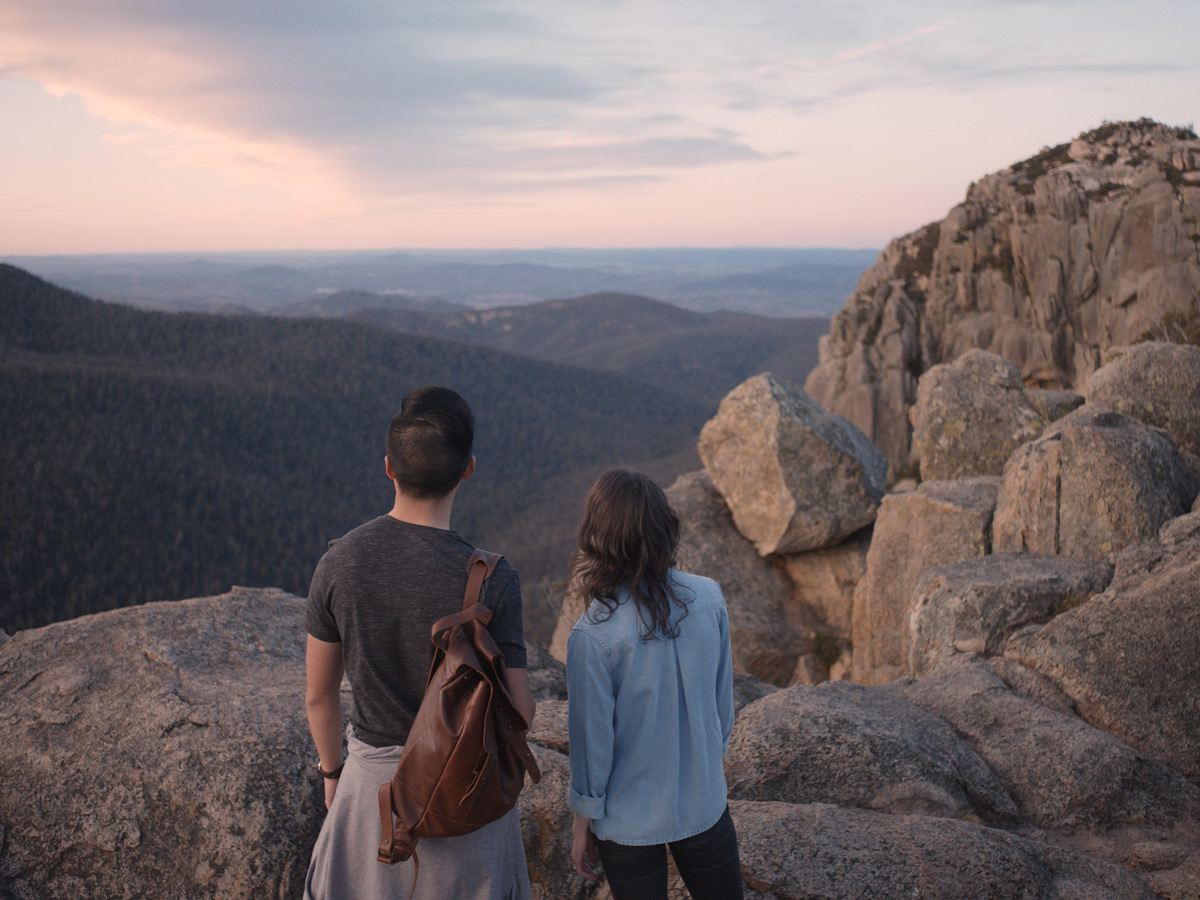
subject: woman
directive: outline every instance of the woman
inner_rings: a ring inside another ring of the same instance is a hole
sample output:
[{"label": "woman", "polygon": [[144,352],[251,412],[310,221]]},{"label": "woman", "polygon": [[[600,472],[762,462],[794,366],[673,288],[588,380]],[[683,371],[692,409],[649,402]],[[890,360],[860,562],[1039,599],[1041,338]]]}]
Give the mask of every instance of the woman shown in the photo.
[{"label": "woman", "polygon": [[743,897],[735,830],[728,810],[722,761],[733,725],[732,668],[727,613],[720,587],[712,580],[672,569],[679,538],[679,523],[662,490],[645,476],[616,469],[600,477],[588,495],[573,575],[577,586],[591,602],[569,636],[567,661],[571,781],[568,804],[575,814],[572,855],[576,871],[594,881],[598,855],[615,900],[667,897],[667,847],[694,900],[726,900]]}]

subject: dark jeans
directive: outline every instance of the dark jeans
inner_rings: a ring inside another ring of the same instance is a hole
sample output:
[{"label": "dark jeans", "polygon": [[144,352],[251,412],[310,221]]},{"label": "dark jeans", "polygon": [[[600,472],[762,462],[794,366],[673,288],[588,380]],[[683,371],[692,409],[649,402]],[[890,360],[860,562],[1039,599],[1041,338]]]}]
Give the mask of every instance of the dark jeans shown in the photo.
[{"label": "dark jeans", "polygon": [[740,900],[744,897],[735,828],[727,807],[720,819],[709,829],[697,835],[667,844],[633,846],[597,839],[598,850],[614,900],[666,900],[668,876],[666,849],[668,845],[678,870],[694,900]]}]

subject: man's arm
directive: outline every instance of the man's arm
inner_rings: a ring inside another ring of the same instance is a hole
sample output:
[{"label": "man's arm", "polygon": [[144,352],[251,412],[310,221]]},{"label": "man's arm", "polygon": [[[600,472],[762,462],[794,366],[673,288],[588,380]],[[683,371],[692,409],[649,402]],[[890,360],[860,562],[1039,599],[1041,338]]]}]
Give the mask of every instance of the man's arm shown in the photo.
[{"label": "man's arm", "polygon": [[524,668],[507,670],[508,683],[516,709],[530,726],[532,725],[536,710],[536,703],[532,695],[528,671]]},{"label": "man's arm", "polygon": [[[307,678],[306,709],[310,729],[319,757],[321,768],[332,772],[342,765],[342,719],[340,699],[340,687],[344,668],[341,642],[323,642],[309,634],[306,649],[306,674]],[[324,779],[327,809],[332,803],[336,792],[337,779]]]}]

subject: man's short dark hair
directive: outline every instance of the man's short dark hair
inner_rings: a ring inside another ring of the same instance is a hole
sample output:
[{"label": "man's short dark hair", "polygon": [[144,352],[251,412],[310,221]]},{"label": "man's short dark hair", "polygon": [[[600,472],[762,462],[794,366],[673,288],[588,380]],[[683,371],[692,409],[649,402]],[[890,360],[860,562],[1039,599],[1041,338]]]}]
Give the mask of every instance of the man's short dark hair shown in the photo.
[{"label": "man's short dark hair", "polygon": [[392,419],[387,433],[387,454],[402,493],[420,499],[436,499],[449,494],[460,481],[470,461],[474,436],[474,418],[470,407],[460,395],[448,388],[436,386],[423,386],[408,393],[403,400],[401,408]]}]

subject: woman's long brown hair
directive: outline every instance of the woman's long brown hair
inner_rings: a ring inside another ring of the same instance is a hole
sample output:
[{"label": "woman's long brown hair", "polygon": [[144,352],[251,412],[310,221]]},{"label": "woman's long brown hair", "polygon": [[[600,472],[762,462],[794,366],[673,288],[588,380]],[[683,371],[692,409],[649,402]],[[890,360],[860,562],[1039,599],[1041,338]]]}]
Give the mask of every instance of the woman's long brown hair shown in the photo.
[{"label": "woman's long brown hair", "polygon": [[[601,475],[589,493],[582,522],[577,534],[578,550],[574,558],[573,578],[585,598],[598,600],[608,611],[601,621],[610,617],[618,607],[621,591],[626,592],[635,603],[643,626],[643,640],[678,637],[679,623],[686,614],[687,602],[678,596],[669,576],[669,570],[674,564],[679,541],[679,520],[661,488],[646,476],[618,468]],[[683,615],[671,622],[672,604],[683,609]]]}]

